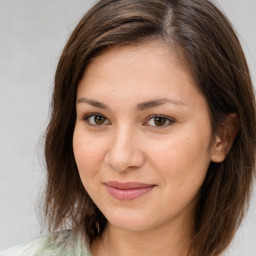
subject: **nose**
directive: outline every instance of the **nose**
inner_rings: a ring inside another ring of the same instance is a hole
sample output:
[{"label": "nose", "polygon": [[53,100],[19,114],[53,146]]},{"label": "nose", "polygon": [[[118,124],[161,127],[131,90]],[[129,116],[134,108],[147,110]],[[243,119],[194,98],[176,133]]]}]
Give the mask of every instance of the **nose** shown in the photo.
[{"label": "nose", "polygon": [[142,146],[139,140],[138,136],[135,131],[126,127],[127,128],[120,129],[116,131],[112,138],[107,152],[105,156],[105,160],[108,165],[114,170],[120,172],[141,167],[144,163],[144,155],[141,149]]}]

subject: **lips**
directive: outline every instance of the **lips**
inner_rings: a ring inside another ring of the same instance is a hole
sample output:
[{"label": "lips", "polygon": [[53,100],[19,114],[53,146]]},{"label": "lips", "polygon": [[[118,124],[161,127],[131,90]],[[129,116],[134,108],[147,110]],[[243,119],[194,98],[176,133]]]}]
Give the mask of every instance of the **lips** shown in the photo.
[{"label": "lips", "polygon": [[115,181],[110,181],[103,184],[105,185],[105,186],[110,195],[116,199],[125,201],[132,200],[133,200],[141,196],[142,196],[152,190],[155,186],[156,185],[134,182],[130,182],[122,183]]}]

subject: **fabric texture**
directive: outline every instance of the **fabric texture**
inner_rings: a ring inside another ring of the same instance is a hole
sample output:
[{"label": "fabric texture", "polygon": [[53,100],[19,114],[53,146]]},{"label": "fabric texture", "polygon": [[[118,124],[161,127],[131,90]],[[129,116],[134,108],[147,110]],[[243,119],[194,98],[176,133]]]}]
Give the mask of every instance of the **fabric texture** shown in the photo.
[{"label": "fabric texture", "polygon": [[85,233],[82,228],[77,228],[73,230],[69,230],[61,231],[42,236],[15,246],[10,248],[3,252],[0,256],[92,256],[88,242]]}]

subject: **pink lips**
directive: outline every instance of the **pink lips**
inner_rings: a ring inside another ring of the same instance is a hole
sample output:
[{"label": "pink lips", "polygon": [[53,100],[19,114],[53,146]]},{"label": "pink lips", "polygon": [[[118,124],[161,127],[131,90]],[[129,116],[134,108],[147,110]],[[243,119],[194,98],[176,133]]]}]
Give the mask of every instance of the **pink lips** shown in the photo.
[{"label": "pink lips", "polygon": [[110,195],[119,200],[125,200],[123,201],[131,200],[135,199],[145,194],[155,187],[155,185],[140,183],[136,182],[132,182],[122,183],[115,181],[111,181],[105,183],[107,190],[108,191]]}]

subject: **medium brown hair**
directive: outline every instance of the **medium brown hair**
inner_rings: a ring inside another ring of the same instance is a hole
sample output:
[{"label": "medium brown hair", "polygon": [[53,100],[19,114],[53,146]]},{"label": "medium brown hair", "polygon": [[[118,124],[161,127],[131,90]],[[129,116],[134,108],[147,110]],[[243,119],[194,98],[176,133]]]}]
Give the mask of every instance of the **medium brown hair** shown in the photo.
[{"label": "medium brown hair", "polygon": [[117,45],[134,44],[149,40],[160,40],[173,49],[184,59],[184,63],[190,71],[198,88],[206,98],[209,106],[213,133],[218,133],[225,122],[227,116],[231,113],[236,113],[239,119],[239,130],[231,148],[224,161],[220,163],[211,163],[199,194],[194,221],[193,239],[190,245],[190,249],[194,256],[216,256],[225,250],[230,243],[244,215],[250,195],[255,167],[255,101],[252,84],[247,65],[240,43],[230,23],[220,10],[207,0],[99,0],[81,20],[70,37],[60,58],[56,72],[54,89],[52,101],[52,110],[51,119],[46,133],[45,152],[47,171],[47,181],[44,213],[48,221],[50,230],[54,230],[68,226],[84,225],[85,229],[90,241],[102,233],[106,224],[106,219],[90,198],[82,185],[74,158],[72,140],[76,116],[75,104],[77,87],[87,65],[101,50]]}]

